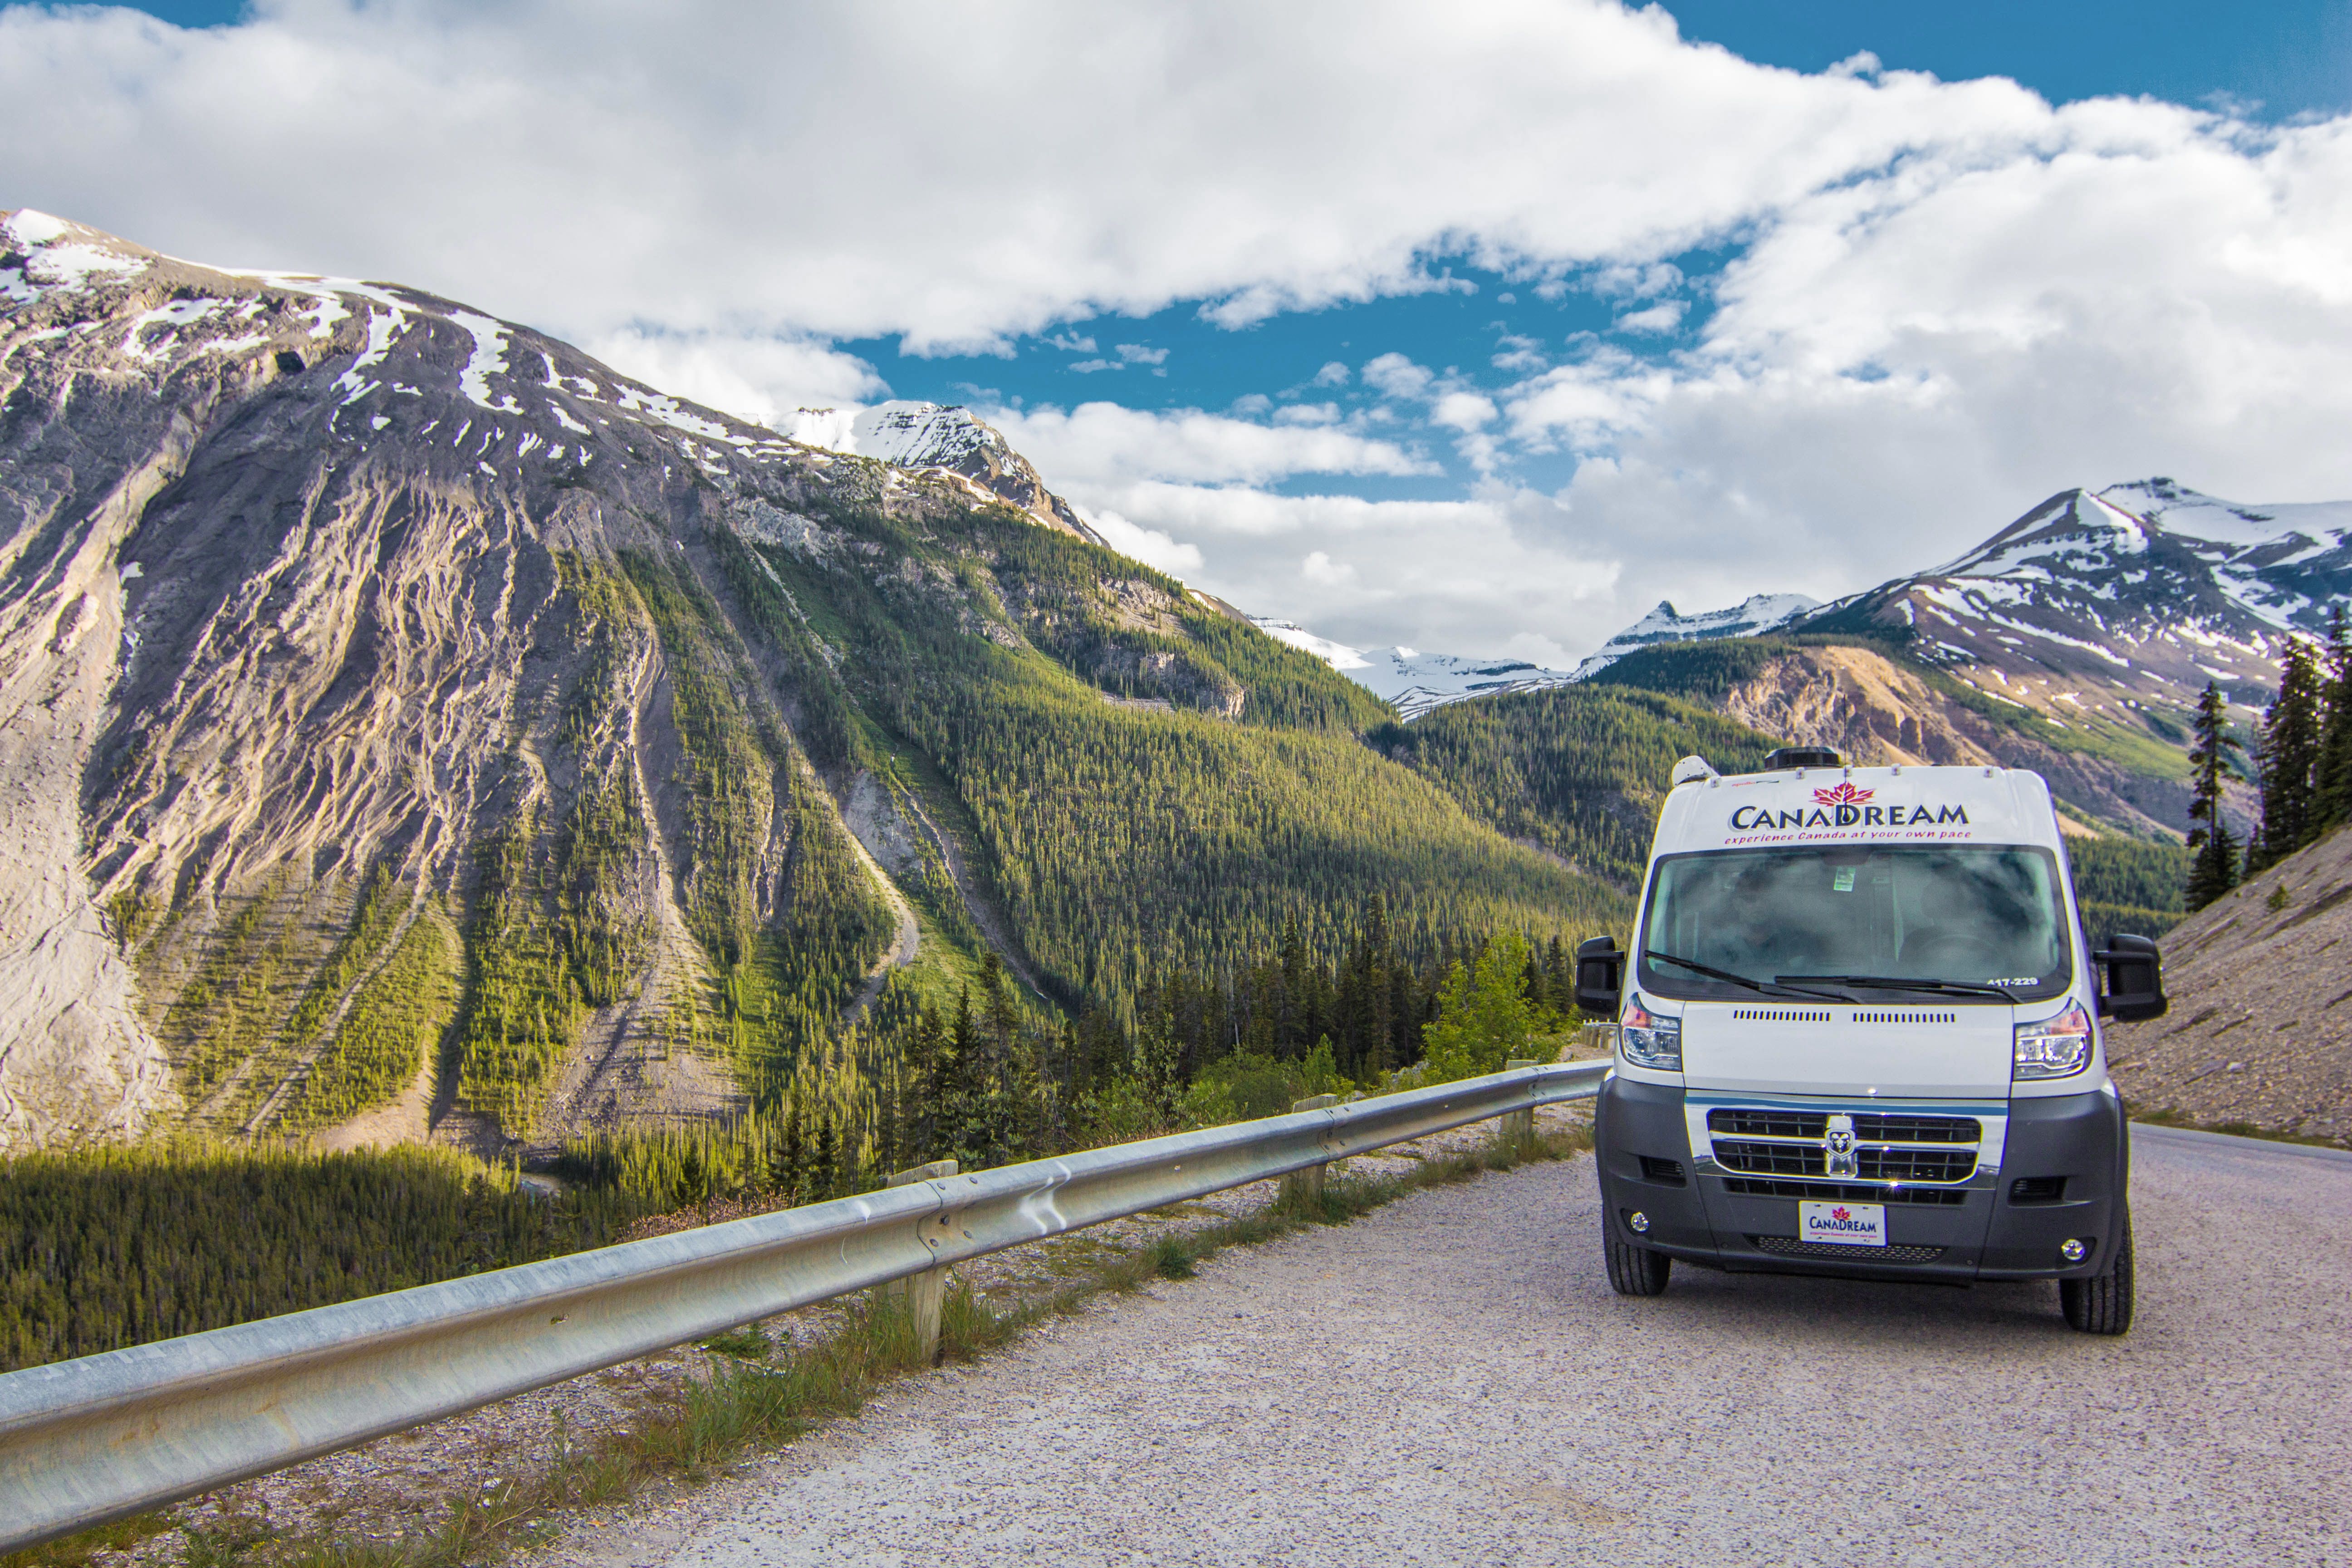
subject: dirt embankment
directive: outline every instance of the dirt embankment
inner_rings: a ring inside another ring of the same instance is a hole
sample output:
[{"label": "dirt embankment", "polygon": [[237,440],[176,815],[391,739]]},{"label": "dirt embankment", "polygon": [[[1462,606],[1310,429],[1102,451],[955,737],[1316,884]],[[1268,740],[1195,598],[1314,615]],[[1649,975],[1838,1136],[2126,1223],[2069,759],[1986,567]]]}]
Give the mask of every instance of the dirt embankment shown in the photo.
[{"label": "dirt embankment", "polygon": [[2245,1123],[2252,1128],[2352,1144],[2352,830],[2341,832],[2295,855],[2190,918],[2164,939],[2165,977],[2172,1009],[2165,1018],[2109,1027],[2107,1049],[2114,1074],[2126,1097],[2142,1112],[2168,1111],[2198,1124]]}]

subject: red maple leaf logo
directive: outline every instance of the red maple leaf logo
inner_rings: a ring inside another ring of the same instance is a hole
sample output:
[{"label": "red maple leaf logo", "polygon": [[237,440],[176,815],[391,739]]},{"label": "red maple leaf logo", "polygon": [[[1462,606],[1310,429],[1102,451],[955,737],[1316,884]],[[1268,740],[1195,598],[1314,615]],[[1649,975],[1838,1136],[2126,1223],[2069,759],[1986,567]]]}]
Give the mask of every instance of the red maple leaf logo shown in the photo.
[{"label": "red maple leaf logo", "polygon": [[1851,1215],[1848,1210],[1843,1206],[1837,1206],[1832,1211],[1832,1216],[1835,1220],[1843,1221],[1850,1219]]},{"label": "red maple leaf logo", "polygon": [[1851,782],[1843,782],[1833,787],[1815,790],[1813,795],[1816,801],[1824,805],[1853,805],[1872,800],[1874,791],[1856,788]]}]

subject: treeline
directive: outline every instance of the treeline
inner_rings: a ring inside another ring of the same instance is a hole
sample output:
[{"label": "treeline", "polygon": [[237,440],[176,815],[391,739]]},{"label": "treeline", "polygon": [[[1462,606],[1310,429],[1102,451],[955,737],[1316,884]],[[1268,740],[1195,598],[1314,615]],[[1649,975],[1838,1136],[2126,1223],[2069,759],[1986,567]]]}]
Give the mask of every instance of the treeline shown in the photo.
[{"label": "treeline", "polygon": [[2191,864],[2187,890],[2188,908],[2201,908],[2236,886],[2352,820],[2352,635],[2340,605],[2332,611],[2328,636],[2323,643],[2290,633],[2282,655],[2280,685],[2256,737],[2253,768],[2261,786],[2261,822],[2242,854],[2220,807],[2226,780],[2240,770],[2243,744],[2229,731],[2225,703],[2216,686],[2210,683],[2199,707],[2192,750]]},{"label": "treeline", "polygon": [[[1367,742],[1442,787],[1468,810],[1515,839],[1529,841],[1631,893],[1640,884],[1672,766],[1682,755],[1702,754],[1725,772],[1751,768],[1778,742],[1747,727],[1670,697],[1622,685],[1580,684],[1445,705],[1409,725],[1391,722],[1368,732]],[[1753,649],[1739,649],[1710,663],[1709,668],[1743,669],[1757,658]]]},{"label": "treeline", "polygon": [[236,1145],[189,1136],[136,1145],[31,1153],[0,1163],[0,1372],[82,1355],[606,1245],[646,1210],[615,1187],[551,1196],[525,1190],[513,1172],[444,1150],[410,1147],[321,1154],[276,1147]]},{"label": "treeline", "polygon": [[1568,1016],[1568,952],[1507,930],[1490,940],[1443,939],[1423,952],[1397,942],[1378,898],[1361,915],[1358,942],[1337,959],[1318,958],[1296,927],[1276,949],[1224,974],[1152,972],[1131,1026],[1102,1008],[1064,1020],[1026,1006],[992,958],[950,1007],[925,1002],[896,982],[863,1023],[809,1051],[764,1103],[735,1120],[629,1131],[566,1144],[553,1191],[451,1151],[412,1147],[326,1154],[183,1137],[131,1146],[34,1153],[0,1163],[0,1371],[76,1356],[615,1243],[644,1217],[728,1201],[776,1206],[870,1191],[894,1171],[951,1156],[967,1170],[1285,1110],[1303,1095],[1447,1079],[1496,1069],[1516,1054],[1557,1055]]}]

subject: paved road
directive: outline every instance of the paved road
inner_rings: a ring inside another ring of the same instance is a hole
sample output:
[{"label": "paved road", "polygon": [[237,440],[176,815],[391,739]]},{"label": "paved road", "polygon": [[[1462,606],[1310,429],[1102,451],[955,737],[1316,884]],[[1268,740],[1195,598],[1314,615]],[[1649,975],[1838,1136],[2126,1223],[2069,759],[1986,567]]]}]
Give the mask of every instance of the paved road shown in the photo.
[{"label": "paved road", "polygon": [[576,1562],[736,1568],[796,1563],[1814,1564],[2336,1564],[2352,1560],[2352,1163],[2223,1140],[2145,1135],[2137,1142],[2136,1218],[2142,1268],[2139,1326],[2120,1342],[2074,1335],[2057,1317],[2054,1286],[1938,1289],[1729,1276],[1679,1268],[1665,1298],[1627,1301],[1608,1293],[1594,1241],[1598,1205],[1589,1161],[1536,1168],[1413,1197],[1355,1225],[1213,1260],[1198,1279],[1090,1316],[979,1367],[922,1378],[749,1477],[711,1489],[663,1525],[605,1536]]}]

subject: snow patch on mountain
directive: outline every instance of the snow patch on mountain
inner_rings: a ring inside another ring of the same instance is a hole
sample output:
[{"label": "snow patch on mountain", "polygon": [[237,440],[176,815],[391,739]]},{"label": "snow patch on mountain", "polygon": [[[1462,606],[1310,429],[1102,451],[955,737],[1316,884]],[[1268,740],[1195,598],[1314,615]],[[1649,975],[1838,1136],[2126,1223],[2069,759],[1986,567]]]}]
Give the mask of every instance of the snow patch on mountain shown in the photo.
[{"label": "snow patch on mountain", "polygon": [[1763,635],[1787,626],[1821,606],[1821,602],[1801,593],[1759,594],[1730,608],[1684,616],[1669,601],[1663,601],[1635,624],[1624,629],[1578,665],[1576,679],[1585,679],[1631,653],[1663,644]]},{"label": "snow patch on mountain", "polygon": [[1568,683],[1577,678],[1572,672],[1544,668],[1523,660],[1425,652],[1401,646],[1367,650],[1355,648],[1318,636],[1286,620],[1251,616],[1251,624],[1288,645],[1320,658],[1390,703],[1409,721],[1439,706],[1470,698],[1535,689]]}]

